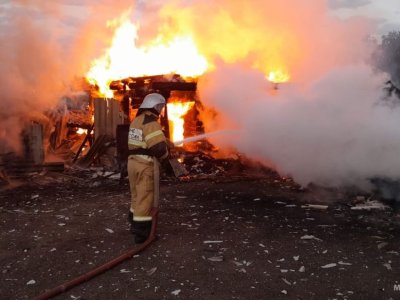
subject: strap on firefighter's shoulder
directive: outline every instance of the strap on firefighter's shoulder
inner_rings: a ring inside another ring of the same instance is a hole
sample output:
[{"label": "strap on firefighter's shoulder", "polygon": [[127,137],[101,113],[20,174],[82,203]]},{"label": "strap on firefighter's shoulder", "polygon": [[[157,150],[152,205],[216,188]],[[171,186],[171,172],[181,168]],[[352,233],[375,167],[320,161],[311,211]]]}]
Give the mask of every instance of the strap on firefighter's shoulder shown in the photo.
[{"label": "strap on firefighter's shoulder", "polygon": [[151,156],[151,154],[149,150],[150,149],[138,148],[136,149],[132,149],[128,151],[129,155],[146,155]]}]

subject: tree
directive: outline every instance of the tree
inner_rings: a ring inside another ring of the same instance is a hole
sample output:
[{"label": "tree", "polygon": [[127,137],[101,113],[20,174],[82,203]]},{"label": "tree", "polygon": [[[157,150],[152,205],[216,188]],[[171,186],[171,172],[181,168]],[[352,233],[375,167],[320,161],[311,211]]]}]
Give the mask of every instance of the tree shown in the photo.
[{"label": "tree", "polygon": [[396,89],[400,88],[400,31],[393,31],[382,36],[382,40],[378,47],[378,51],[375,56],[376,64],[378,69],[387,73],[390,75],[390,85],[393,85]]}]

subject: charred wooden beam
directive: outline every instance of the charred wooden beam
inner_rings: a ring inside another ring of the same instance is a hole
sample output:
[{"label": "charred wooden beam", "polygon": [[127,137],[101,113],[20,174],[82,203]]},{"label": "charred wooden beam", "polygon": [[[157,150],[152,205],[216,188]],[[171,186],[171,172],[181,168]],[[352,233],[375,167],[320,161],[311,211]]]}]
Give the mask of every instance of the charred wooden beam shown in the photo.
[{"label": "charred wooden beam", "polygon": [[155,82],[153,83],[152,84],[152,89],[162,91],[196,91],[197,86],[197,82]]},{"label": "charred wooden beam", "polygon": [[[126,91],[128,86],[130,90],[137,90],[139,91],[143,89],[146,91],[150,90],[163,89],[189,90],[196,90],[196,84],[191,82],[186,82],[181,76],[177,74],[170,75],[159,75],[136,77],[129,77],[124,79],[112,81],[109,86],[111,90]],[[172,86],[174,85],[167,85],[169,84],[174,83],[179,85]],[[181,85],[180,87],[179,83],[187,84],[189,85]],[[168,84],[164,86],[163,84]]]},{"label": "charred wooden beam", "polygon": [[76,155],[73,160],[73,163],[75,163],[82,151],[84,146],[88,142],[91,137],[91,133],[94,128],[94,122],[89,129],[87,133],[76,154]]},{"label": "charred wooden beam", "polygon": [[86,155],[75,162],[76,165],[80,167],[84,167],[84,168],[88,167],[97,159],[101,156],[112,146],[114,146],[114,139],[112,136],[106,135],[100,135],[100,136],[96,138],[93,144]]}]

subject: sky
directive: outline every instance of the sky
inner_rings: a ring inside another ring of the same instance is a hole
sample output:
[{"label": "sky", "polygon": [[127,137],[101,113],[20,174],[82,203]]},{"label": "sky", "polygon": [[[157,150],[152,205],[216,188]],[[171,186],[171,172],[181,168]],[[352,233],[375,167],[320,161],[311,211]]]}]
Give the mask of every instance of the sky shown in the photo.
[{"label": "sky", "polygon": [[[400,2],[397,0],[327,0],[328,5],[333,15],[338,16],[345,19],[346,18],[359,15],[362,16],[367,16],[374,19],[378,24],[379,34],[384,34],[390,31],[400,29]],[[110,16],[113,11],[112,6],[116,6],[113,1],[105,0],[94,1],[86,0],[54,0],[50,2],[59,4],[61,10],[63,15],[68,17],[57,21],[61,22],[70,30],[74,30],[75,25],[85,22],[85,18],[90,15],[91,9],[94,5],[98,6],[109,7]],[[124,0],[120,2],[120,6],[128,6],[135,3],[137,9],[136,16],[140,16],[140,8],[145,5],[149,5],[149,3],[154,3],[154,7],[163,2],[159,0],[144,0],[134,1]],[[12,0],[0,0],[0,24],[9,10],[14,4]],[[25,10],[29,6],[34,7],[39,2],[41,7],[47,1],[39,0],[35,1],[35,5],[31,0],[16,0],[14,3],[23,4]],[[34,12],[31,8],[29,13],[35,17],[40,18],[38,11]],[[50,23],[55,22],[52,18],[45,21]],[[193,2],[192,0],[187,0],[188,3]]]},{"label": "sky", "polygon": [[329,4],[331,9],[334,14],[345,18],[350,16],[359,15],[367,16],[378,20],[379,24],[379,30],[382,35],[390,31],[395,30],[400,30],[400,1],[396,0],[329,0]]}]

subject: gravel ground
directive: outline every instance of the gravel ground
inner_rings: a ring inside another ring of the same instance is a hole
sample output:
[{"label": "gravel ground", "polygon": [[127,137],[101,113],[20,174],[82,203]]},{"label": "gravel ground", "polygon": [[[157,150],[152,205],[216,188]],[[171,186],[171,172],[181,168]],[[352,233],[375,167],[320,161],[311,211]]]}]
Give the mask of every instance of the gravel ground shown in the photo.
[{"label": "gravel ground", "polygon": [[[166,178],[161,182],[161,198],[157,240],[143,252],[108,271],[56,297],[58,299],[400,299],[400,218],[389,209],[363,209],[361,205],[372,204],[361,197],[344,193],[302,189],[289,179],[281,178],[272,172],[256,170],[237,170],[230,172],[182,179]],[[123,253],[136,247],[127,222],[129,188],[126,179],[121,181],[112,178],[96,177],[90,172],[80,174],[56,173],[33,176],[29,182],[2,190],[0,194],[0,299],[31,299],[45,291],[83,274]]]}]

